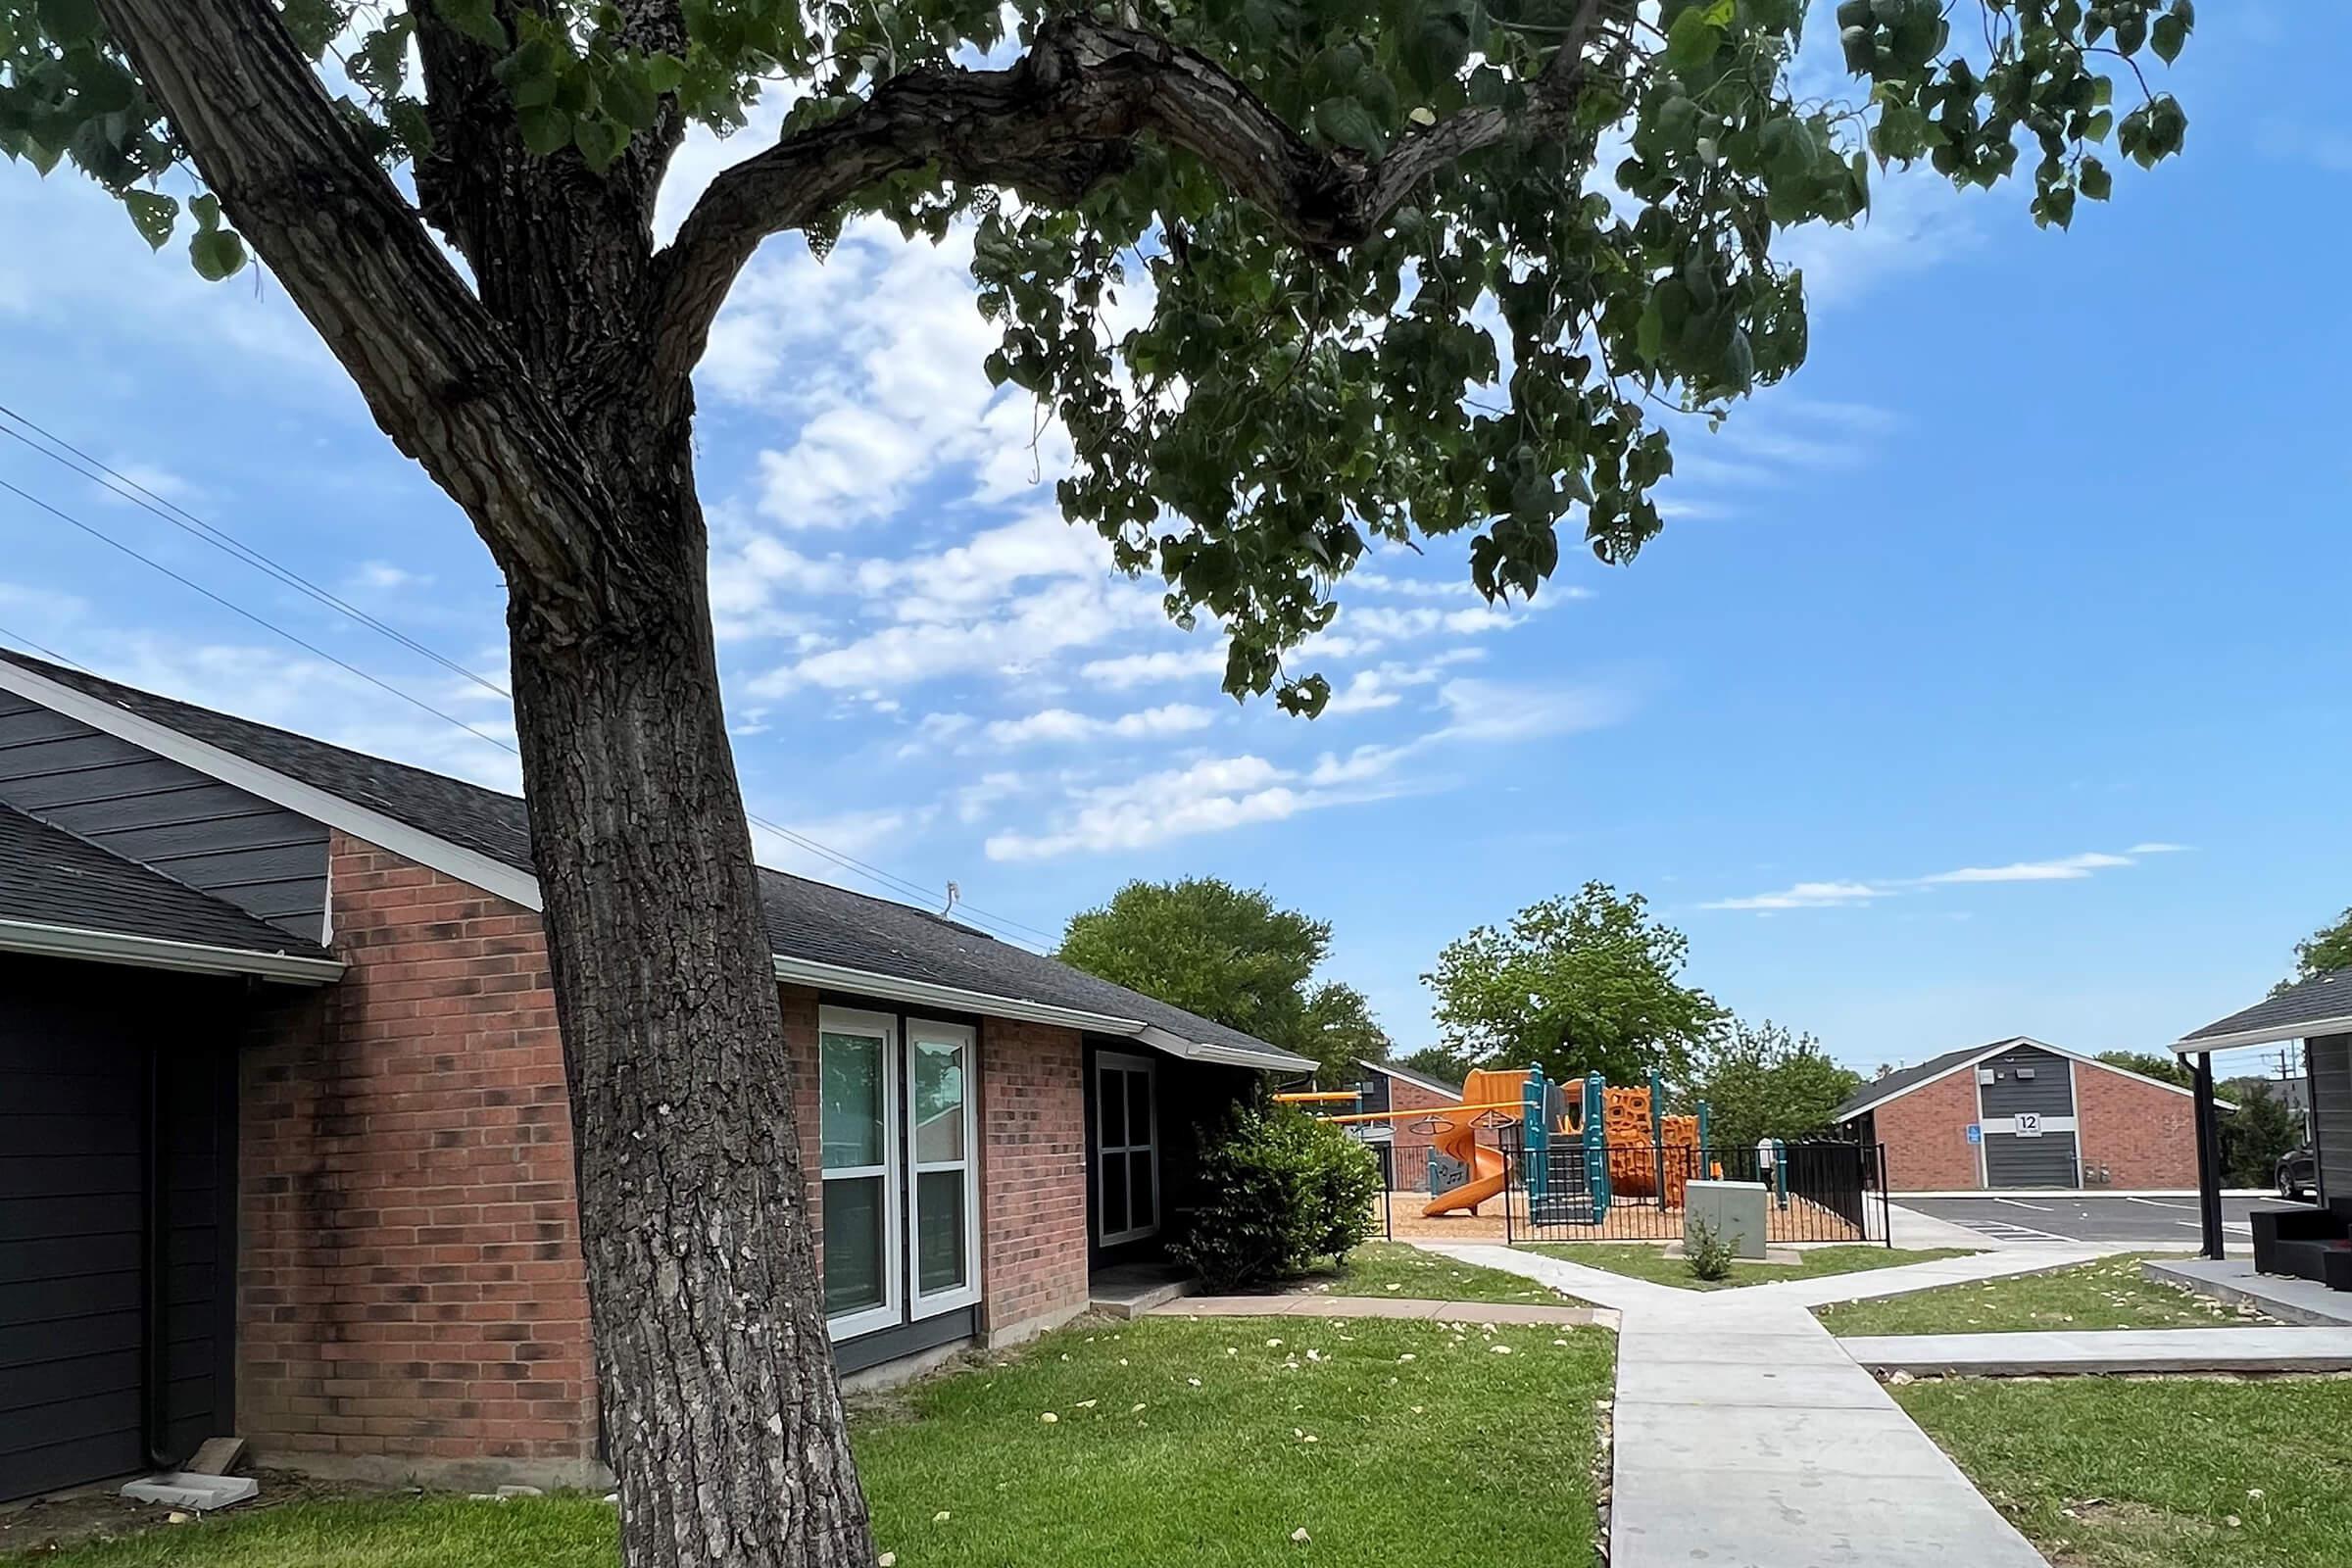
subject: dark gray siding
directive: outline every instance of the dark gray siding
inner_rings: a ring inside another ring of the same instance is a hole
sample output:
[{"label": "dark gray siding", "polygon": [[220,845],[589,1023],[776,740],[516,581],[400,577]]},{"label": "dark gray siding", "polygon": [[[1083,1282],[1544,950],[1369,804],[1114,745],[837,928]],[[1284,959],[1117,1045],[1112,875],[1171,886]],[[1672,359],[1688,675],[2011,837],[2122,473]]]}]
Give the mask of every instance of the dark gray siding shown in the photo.
[{"label": "dark gray siding", "polygon": [[[138,975],[59,960],[0,957],[0,1499],[27,1494],[146,1468],[151,1432],[170,1457],[182,1457],[207,1436],[233,1431],[233,1059],[223,1032],[238,1001],[230,984]],[[150,1230],[150,1194],[158,1200],[156,1228]]]},{"label": "dark gray siding", "polygon": [[2029,1047],[2008,1050],[1979,1064],[1977,1072],[1989,1068],[1995,1075],[1993,1082],[1979,1082],[1983,1115],[1987,1118],[2010,1116],[2024,1110],[2050,1116],[2070,1116],[2075,1114],[2070,1061],[2065,1057]]},{"label": "dark gray siding", "polygon": [[2314,1140],[2323,1193],[2328,1200],[2352,1197],[2352,1034],[2315,1038],[2306,1043],[2313,1100]]},{"label": "dark gray siding", "polygon": [[324,826],[9,693],[0,692],[0,800],[314,942],[321,938],[326,883],[326,830]]},{"label": "dark gray siding", "polygon": [[[2015,1047],[1979,1064],[1972,1072],[1992,1069],[1994,1081],[1978,1083],[1983,1115],[1987,1121],[2031,1111],[2050,1118],[2076,1115],[2070,1059],[2031,1047]],[[1987,1187],[2072,1187],[2079,1183],[2077,1134],[2071,1131],[2045,1131],[2038,1139],[1987,1132],[1983,1143]]]}]

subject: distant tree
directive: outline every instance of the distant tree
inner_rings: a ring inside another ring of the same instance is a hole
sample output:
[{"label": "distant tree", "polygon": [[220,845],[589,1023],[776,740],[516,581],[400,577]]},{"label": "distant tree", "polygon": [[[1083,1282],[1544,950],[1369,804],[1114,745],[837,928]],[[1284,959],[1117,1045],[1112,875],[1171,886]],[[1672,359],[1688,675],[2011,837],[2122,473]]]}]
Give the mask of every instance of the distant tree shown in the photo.
[{"label": "distant tree", "polygon": [[1057,956],[1077,967],[1316,1060],[1326,1073],[1352,1072],[1353,1057],[1384,1055],[1389,1045],[1360,991],[1338,982],[1310,983],[1329,951],[1330,923],[1277,906],[1265,892],[1203,877],[1165,882],[1131,881],[1102,906],[1070,917]]},{"label": "distant tree", "polygon": [[2227,1183],[2235,1187],[2268,1187],[2274,1182],[2278,1158],[2305,1141],[2301,1118],[2284,1102],[2270,1079],[2250,1078],[2230,1081],[2222,1091],[2238,1108],[2220,1117],[2223,1167]]},{"label": "distant tree", "polygon": [[1768,1136],[1792,1141],[1828,1132],[1835,1109],[1864,1082],[1858,1073],[1832,1060],[1814,1036],[1795,1034],[1768,1020],[1754,1026],[1734,1018],[1697,1047],[1690,1082],[1693,1099],[1709,1102],[1711,1141],[1719,1147],[1747,1147]]},{"label": "distant tree", "polygon": [[1619,1085],[1639,1082],[1654,1067],[1680,1082],[1687,1074],[1691,1054],[1726,1014],[1709,995],[1680,982],[1689,945],[1682,934],[1648,916],[1644,899],[1591,881],[1572,899],[1555,897],[1520,910],[1504,929],[1483,925],[1445,947],[1424,981],[1439,994],[1438,1019],[1446,1047],[1476,1065],[1542,1065],[1554,1078],[1575,1077],[1598,1069]]},{"label": "distant tree", "polygon": [[2183,1088],[2192,1087],[2193,1072],[2180,1057],[2168,1053],[2149,1053],[2117,1050],[2099,1053],[2095,1059],[2113,1066]]},{"label": "distant tree", "polygon": [[2336,969],[2352,968],[2352,908],[2347,908],[2334,922],[2315,932],[2313,936],[2297,944],[2294,951],[2296,963],[2295,973],[2273,989],[2275,993],[2294,984]]},{"label": "distant tree", "polygon": [[1355,987],[1331,980],[1316,986],[1306,997],[1300,1036],[1291,1048],[1319,1061],[1322,1081],[1334,1086],[1359,1076],[1358,1061],[1387,1059],[1395,1045],[1372,1014],[1368,999]]}]

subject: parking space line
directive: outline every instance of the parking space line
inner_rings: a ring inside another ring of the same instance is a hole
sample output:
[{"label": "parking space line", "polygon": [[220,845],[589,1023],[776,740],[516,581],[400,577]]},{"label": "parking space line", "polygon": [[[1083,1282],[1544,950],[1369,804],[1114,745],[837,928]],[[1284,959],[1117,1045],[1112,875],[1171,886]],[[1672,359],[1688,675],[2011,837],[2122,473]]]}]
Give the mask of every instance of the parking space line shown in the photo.
[{"label": "parking space line", "polygon": [[2029,1203],[2017,1200],[2006,1198],[1995,1198],[1993,1201],[2040,1212],[2049,1212],[2054,1211],[2047,1206]]},{"label": "parking space line", "polygon": [[2194,1205],[2179,1203],[2171,1203],[2139,1197],[2128,1197],[2125,1200],[2154,1206],[2193,1211]]},{"label": "parking space line", "polygon": [[[2251,1237],[2252,1231],[2250,1225],[2225,1221],[2222,1228],[2225,1232],[2242,1234]],[[2176,1221],[2175,1224],[2186,1228],[2201,1229],[2201,1221]]]}]

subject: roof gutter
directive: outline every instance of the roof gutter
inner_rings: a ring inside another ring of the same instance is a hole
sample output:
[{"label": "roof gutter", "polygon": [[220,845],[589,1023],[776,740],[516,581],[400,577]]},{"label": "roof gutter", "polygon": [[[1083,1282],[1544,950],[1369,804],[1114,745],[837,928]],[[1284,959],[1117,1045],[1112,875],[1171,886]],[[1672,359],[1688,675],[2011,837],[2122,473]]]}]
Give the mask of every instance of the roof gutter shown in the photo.
[{"label": "roof gutter", "polygon": [[2278,1024],[2208,1037],[2190,1037],[2177,1042],[2169,1048],[2177,1054],[2195,1054],[2241,1047],[2306,1040],[2316,1037],[2352,1032],[2352,1014]]},{"label": "roof gutter", "polygon": [[180,972],[250,976],[296,985],[326,985],[338,980],[346,970],[343,962],[333,957],[263,953],[106,931],[17,920],[0,920],[0,951]]},{"label": "roof gutter", "polygon": [[1139,1020],[1001,996],[944,984],[884,975],[872,971],[777,955],[772,963],[779,981],[846,991],[890,1001],[1059,1026],[1128,1039],[1187,1061],[1277,1071],[1311,1071],[1315,1062],[1270,1047],[1253,1049],[1192,1041],[1164,1028]]}]

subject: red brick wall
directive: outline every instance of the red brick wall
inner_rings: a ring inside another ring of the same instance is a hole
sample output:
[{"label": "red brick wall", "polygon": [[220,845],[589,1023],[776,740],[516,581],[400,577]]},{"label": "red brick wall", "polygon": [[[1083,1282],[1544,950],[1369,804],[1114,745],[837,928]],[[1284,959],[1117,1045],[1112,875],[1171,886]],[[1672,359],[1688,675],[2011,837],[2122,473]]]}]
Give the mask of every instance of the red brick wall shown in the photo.
[{"label": "red brick wall", "polygon": [[1959,1071],[1878,1107],[1874,1114],[1876,1139],[1886,1146],[1890,1192],[1979,1189],[1978,1148],[1966,1142],[1966,1127],[1979,1118],[1974,1068]]},{"label": "red brick wall", "polygon": [[1089,1299],[1083,1047],[1079,1033],[1055,1027],[992,1018],[984,1021],[981,1042],[983,1326],[992,1343],[1002,1343],[1076,1314]]},{"label": "red brick wall", "polygon": [[2196,1186],[2193,1104],[2187,1096],[2078,1062],[2075,1069],[2079,1148],[2083,1165],[2106,1165],[2112,1187],[2127,1189],[2158,1188],[2192,1189]]},{"label": "red brick wall", "polygon": [[537,915],[337,832],[330,843],[333,945],[351,966],[340,984],[276,1015],[244,1059],[240,1165],[240,1428],[264,1454],[319,1466],[338,1459],[359,1467],[486,1459],[560,1475],[594,1457],[597,1437],[593,1375],[561,1051]]}]

